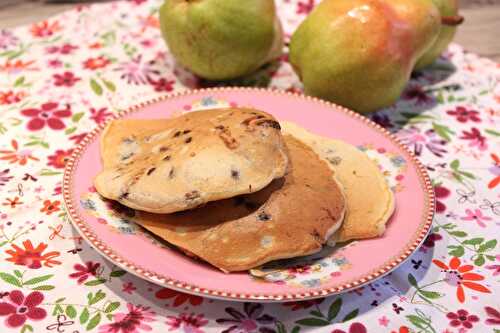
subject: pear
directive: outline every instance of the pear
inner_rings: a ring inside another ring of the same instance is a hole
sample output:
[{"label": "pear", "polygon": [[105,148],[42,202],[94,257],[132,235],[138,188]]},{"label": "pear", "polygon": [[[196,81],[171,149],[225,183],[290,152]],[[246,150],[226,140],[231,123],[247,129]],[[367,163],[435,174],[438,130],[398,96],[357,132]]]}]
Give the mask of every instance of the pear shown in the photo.
[{"label": "pear", "polygon": [[440,24],[440,16],[437,8],[431,0],[324,0],[317,6],[298,28],[292,37],[290,45],[290,61],[294,69],[304,83],[305,93],[329,100],[362,113],[369,112],[391,105],[398,99],[408,81],[415,63],[434,42],[439,34]]},{"label": "pear", "polygon": [[463,17],[458,14],[459,7],[458,4],[458,0],[433,0],[440,12],[441,16],[442,26],[437,39],[431,47],[420,58],[415,66],[415,70],[421,69],[433,63],[447,47],[454,37],[457,26],[463,22]]},{"label": "pear", "polygon": [[281,24],[277,15],[274,0],[257,0],[247,1],[223,0],[166,0],[160,9],[160,15],[161,33],[176,61],[199,76],[211,80],[224,80],[236,78],[251,73],[264,64],[279,57],[283,47],[283,34]]}]

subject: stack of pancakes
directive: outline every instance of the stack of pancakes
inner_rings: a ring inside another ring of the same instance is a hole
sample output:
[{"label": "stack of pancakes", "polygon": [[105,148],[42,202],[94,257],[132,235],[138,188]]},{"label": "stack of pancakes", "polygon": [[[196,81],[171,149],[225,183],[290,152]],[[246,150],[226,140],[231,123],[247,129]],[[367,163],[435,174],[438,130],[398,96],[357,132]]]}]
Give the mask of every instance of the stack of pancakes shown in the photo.
[{"label": "stack of pancakes", "polygon": [[248,270],[273,260],[304,256],[318,252],[329,241],[336,242],[380,236],[394,208],[393,195],[377,165],[358,149],[341,141],[318,137],[291,123],[280,123],[266,112],[245,108],[228,108],[193,112],[175,118],[147,120],[135,119],[114,120],[108,125],[101,139],[102,171],[95,179],[95,187],[102,196],[137,210],[133,221],[190,255],[202,259],[225,272]]}]

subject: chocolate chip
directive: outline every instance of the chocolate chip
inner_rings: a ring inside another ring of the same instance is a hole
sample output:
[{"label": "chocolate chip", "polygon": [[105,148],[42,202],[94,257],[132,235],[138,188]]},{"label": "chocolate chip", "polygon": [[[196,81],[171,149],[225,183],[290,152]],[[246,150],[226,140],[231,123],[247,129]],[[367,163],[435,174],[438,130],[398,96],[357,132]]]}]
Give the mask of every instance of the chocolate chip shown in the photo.
[{"label": "chocolate chip", "polygon": [[181,133],[181,131],[177,131],[176,133],[175,131],[174,137],[179,137]]},{"label": "chocolate chip", "polygon": [[181,133],[183,134],[187,134],[191,132],[191,130],[185,130]]},{"label": "chocolate chip", "polygon": [[224,129],[224,126],[223,125],[219,125],[215,127],[215,129],[222,130]]},{"label": "chocolate chip", "polygon": [[185,141],[185,143],[190,143],[192,141],[192,137],[188,137]]},{"label": "chocolate chip", "polygon": [[119,199],[125,199],[127,198],[129,194],[128,192],[126,192],[122,193],[119,197]]},{"label": "chocolate chip", "polygon": [[147,174],[148,176],[156,170],[156,169],[157,168],[154,167],[150,168],[147,172]]},{"label": "chocolate chip", "polygon": [[267,221],[271,219],[271,215],[263,211],[259,213],[258,218],[261,221]]},{"label": "chocolate chip", "polygon": [[171,155],[167,155],[162,159],[165,161],[169,161],[171,159]]},{"label": "chocolate chip", "polygon": [[192,201],[197,199],[200,198],[201,195],[200,194],[198,191],[195,190],[187,193],[185,193],[185,199],[188,201]]},{"label": "chocolate chip", "polygon": [[165,152],[169,150],[169,147],[161,146],[163,147],[160,147],[159,151],[161,152]]},{"label": "chocolate chip", "polygon": [[174,168],[172,167],[169,173],[169,177],[171,180],[174,176]]},{"label": "chocolate chip", "polygon": [[266,119],[258,124],[259,126],[270,127],[276,129],[281,130],[281,127],[279,123],[278,122],[274,120]]},{"label": "chocolate chip", "polygon": [[235,170],[232,169],[231,172],[231,177],[236,180],[240,179],[239,178],[239,171]]}]

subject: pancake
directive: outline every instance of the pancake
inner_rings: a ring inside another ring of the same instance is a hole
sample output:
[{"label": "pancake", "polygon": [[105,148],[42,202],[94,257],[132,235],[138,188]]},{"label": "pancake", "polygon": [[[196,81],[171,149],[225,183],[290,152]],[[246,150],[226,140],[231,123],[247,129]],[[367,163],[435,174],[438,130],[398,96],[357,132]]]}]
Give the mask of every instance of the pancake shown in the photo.
[{"label": "pancake", "polygon": [[93,181],[98,192],[106,198],[116,200],[122,204],[131,208],[156,213],[170,213],[193,208],[208,202],[233,197],[238,195],[256,192],[270,184],[273,180],[284,176],[288,165],[288,161],[279,123],[269,114],[252,109],[238,108],[227,108],[188,113],[177,118],[144,120],[132,119],[113,120],[108,126],[102,136],[101,143],[101,155],[104,168]]},{"label": "pancake", "polygon": [[336,179],[342,184],[346,196],[347,208],[345,219],[341,227],[330,239],[334,242],[343,242],[355,239],[361,239],[377,237],[384,233],[386,224],[393,213],[395,206],[394,195],[378,166],[364,153],[355,147],[342,141],[323,137],[313,134],[295,124],[287,122],[282,122],[283,133],[292,135],[312,148],[323,160],[327,161],[330,167],[334,171]]},{"label": "pancake", "polygon": [[290,136],[286,136],[285,140],[290,159],[289,168],[284,178],[275,180],[268,186],[258,192],[229,199],[211,202],[202,207],[193,210],[164,215],[140,212],[132,219],[137,223],[153,233],[186,252],[204,260],[225,272],[244,271],[273,260],[308,255],[320,251],[323,245],[340,226],[343,219],[346,203],[341,187],[334,179],[333,172],[325,161],[321,160],[308,146]]}]

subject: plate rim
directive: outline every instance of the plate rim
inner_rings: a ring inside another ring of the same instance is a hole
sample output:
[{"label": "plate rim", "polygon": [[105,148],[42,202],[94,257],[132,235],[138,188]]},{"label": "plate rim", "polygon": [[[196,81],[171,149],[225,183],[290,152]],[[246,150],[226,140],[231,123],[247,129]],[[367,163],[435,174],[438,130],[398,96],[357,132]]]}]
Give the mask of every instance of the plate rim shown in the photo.
[{"label": "plate rim", "polygon": [[[323,297],[348,291],[378,279],[389,273],[411,256],[422,244],[430,230],[435,212],[435,196],[430,178],[425,167],[408,148],[395,135],[366,117],[362,115],[337,104],[307,95],[275,89],[271,89],[251,87],[217,87],[189,90],[158,96],[133,105],[118,112],[88,133],[79,144],[74,147],[71,155],[65,165],[62,188],[64,204],[70,221],[82,237],[104,257],[123,269],[135,275],[153,283],[182,292],[222,300],[270,302],[299,301]],[[99,135],[109,122],[123,117],[151,105],[171,99],[198,94],[222,93],[220,92],[237,92],[260,93],[303,99],[307,101],[324,105],[359,121],[377,131],[405,153],[416,169],[418,178],[424,192],[424,201],[425,205],[420,224],[413,237],[394,257],[390,258],[381,266],[354,279],[334,287],[321,287],[310,291],[294,292],[285,292],[280,294],[236,293],[206,288],[176,280],[176,279],[149,271],[119,255],[100,240],[98,236],[92,231],[73,205],[71,190],[73,186],[72,176],[86,147]]]}]

